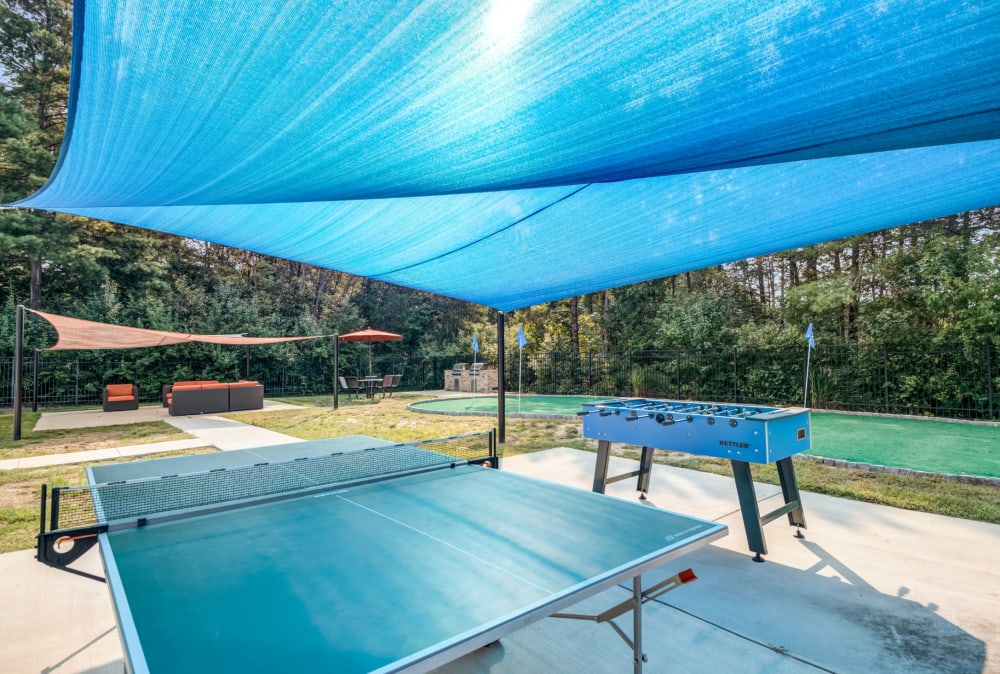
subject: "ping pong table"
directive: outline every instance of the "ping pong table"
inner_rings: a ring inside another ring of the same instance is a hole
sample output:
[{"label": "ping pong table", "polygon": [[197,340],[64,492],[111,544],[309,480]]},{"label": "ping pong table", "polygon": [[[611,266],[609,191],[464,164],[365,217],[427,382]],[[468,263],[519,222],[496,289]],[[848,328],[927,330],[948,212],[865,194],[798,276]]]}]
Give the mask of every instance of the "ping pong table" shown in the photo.
[{"label": "ping pong table", "polygon": [[[371,672],[426,671],[486,645],[544,616],[604,620],[559,611],[616,585],[631,581],[632,597],[605,616],[632,650],[634,672],[642,670],[642,604],[677,584],[642,589],[642,574],[728,533],[725,525],[498,470],[494,436],[489,433],[400,445],[361,436],[93,467],[88,470],[90,486],[53,489],[51,523],[39,536],[39,561],[67,561],[80,551],[60,553],[58,545],[97,538],[130,672],[187,672],[304,671]],[[612,618],[632,612],[631,640]],[[77,517],[94,521],[81,527]]]}]

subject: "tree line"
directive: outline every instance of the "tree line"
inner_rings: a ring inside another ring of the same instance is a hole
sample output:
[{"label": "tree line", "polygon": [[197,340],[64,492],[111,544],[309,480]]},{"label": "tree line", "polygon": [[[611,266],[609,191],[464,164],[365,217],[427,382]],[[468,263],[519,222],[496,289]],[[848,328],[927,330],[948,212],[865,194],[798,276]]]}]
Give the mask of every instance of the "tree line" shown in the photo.
[{"label": "tree line", "polygon": [[[518,310],[507,316],[507,345],[512,348],[517,325],[523,325],[531,349],[571,354],[601,352],[734,347],[745,349],[802,346],[805,326],[814,323],[817,344],[1000,344],[1000,208],[990,208],[731,263]],[[100,321],[184,332],[287,335],[340,333],[367,326],[403,333],[404,342],[386,346],[414,360],[471,350],[472,335],[479,335],[480,359],[496,359],[496,313],[484,307],[256,253],[80,217],[21,209],[0,211],[0,287],[6,290],[0,322],[0,354],[13,351],[13,313],[16,305]],[[7,204],[37,191],[54,168],[66,123],[72,11],[72,0],[3,0],[0,4],[0,199]],[[31,320],[28,328],[31,347],[52,344],[49,328]],[[330,346],[323,341],[272,348],[322,351]],[[167,348],[163,357],[177,357]]]}]

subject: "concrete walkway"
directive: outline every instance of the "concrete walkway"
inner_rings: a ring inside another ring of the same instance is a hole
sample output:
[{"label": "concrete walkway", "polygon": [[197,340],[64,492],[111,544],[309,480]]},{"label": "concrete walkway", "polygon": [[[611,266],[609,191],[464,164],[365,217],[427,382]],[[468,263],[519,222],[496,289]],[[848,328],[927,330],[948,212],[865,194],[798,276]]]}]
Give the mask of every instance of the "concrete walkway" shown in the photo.
[{"label": "concrete walkway", "polygon": [[[166,452],[210,446],[222,450],[228,450],[297,442],[301,439],[234,421],[215,415],[170,416],[164,406],[145,406],[135,410],[107,413],[97,410],[43,413],[33,430],[89,428],[156,421],[162,421],[195,437],[187,439],[66,453],[0,460],[0,470],[113,460],[124,457],[137,457]],[[264,411],[295,409],[295,405],[265,400]]]},{"label": "concrete walkway", "polygon": [[[802,494],[808,528],[805,539],[796,539],[782,518],[765,527],[769,553],[765,564],[751,562],[732,479],[658,464],[653,470],[648,504],[727,523],[731,535],[644,577],[647,585],[690,565],[700,579],[645,606],[646,674],[743,672],[808,673],[898,672],[908,674],[1000,674],[1000,526],[908,511],[808,493]],[[0,591],[5,607],[0,613],[0,671],[19,673],[96,674],[122,671],[122,658],[113,609],[103,584],[38,564],[31,550],[0,555]],[[629,649],[608,626],[547,618],[440,669],[448,674],[562,672],[632,672]],[[564,447],[503,459],[503,469],[588,489],[592,481],[595,454]],[[183,423],[225,445],[274,439],[226,420],[200,416]],[[614,588],[588,602],[581,612],[598,611],[628,597],[627,590]],[[772,509],[780,498],[777,486],[757,484],[762,512]],[[635,500],[634,483],[630,480],[609,484],[609,495]],[[93,549],[81,561],[84,569],[103,575],[99,556]],[[613,474],[633,469],[635,462],[614,457]]]}]

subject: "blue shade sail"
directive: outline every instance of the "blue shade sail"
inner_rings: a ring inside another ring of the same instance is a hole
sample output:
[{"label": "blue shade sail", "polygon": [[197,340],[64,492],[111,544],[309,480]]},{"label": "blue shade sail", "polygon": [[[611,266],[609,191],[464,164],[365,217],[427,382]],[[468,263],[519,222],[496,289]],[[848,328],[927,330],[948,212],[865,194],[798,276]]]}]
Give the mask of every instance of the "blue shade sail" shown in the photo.
[{"label": "blue shade sail", "polygon": [[80,214],[234,246],[465,299],[505,310],[820,241],[1000,203],[1000,3],[945,0],[698,2],[405,1],[392,3],[253,0],[242,2],[79,0],[76,7],[73,76],[68,129],[56,171],[44,188],[18,205]]}]

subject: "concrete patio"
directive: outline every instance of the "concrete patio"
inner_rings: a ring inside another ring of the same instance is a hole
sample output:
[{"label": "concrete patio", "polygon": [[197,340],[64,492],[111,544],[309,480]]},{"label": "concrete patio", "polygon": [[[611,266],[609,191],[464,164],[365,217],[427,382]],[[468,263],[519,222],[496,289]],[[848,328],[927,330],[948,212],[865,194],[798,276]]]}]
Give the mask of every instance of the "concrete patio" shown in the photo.
[{"label": "concrete patio", "polygon": [[[894,672],[919,673],[1000,672],[1000,566],[1000,527],[805,493],[807,538],[797,540],[781,519],[765,527],[770,554],[764,564],[753,563],[747,550],[732,479],[656,465],[648,504],[727,523],[731,535],[646,577],[647,584],[690,566],[700,579],[644,607],[646,672]],[[123,671],[115,618],[104,584],[38,564],[29,550],[0,556],[0,584],[6,608],[0,617],[0,661],[5,672],[99,673]],[[500,644],[475,652],[440,669],[450,674],[548,672],[632,672],[630,650],[608,626],[547,618],[504,638]],[[570,449],[557,448],[503,460],[503,469],[588,489],[592,478],[594,454]],[[626,589],[614,589],[587,601],[581,610],[600,610],[627,597]],[[630,481],[611,484],[609,493],[622,498],[636,498]],[[101,574],[100,560],[93,551],[82,560],[85,569]],[[777,487],[758,484],[758,496],[765,502],[777,497]],[[629,469],[628,460],[616,459],[615,471]]]}]

